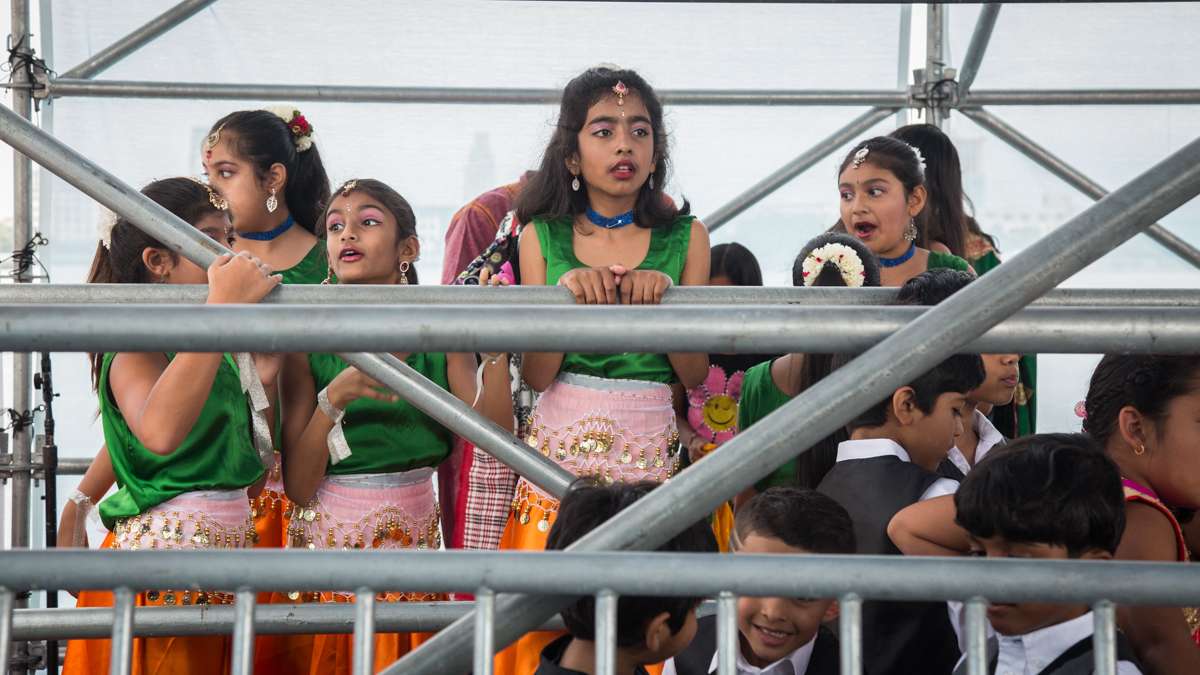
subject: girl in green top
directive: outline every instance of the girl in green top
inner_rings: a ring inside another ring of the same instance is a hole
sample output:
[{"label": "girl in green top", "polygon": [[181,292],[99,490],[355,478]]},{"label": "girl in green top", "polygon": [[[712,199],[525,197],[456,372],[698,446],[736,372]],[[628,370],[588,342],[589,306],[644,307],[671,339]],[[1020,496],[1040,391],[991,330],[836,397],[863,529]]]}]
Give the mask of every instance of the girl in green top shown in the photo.
[{"label": "girl in green top", "polygon": [[[438,509],[433,489],[433,473],[451,451],[451,436],[444,427],[333,354],[289,355],[284,372],[284,487],[292,505],[286,545],[297,548],[324,549],[393,548],[438,549],[441,544]],[[415,284],[418,278],[413,264],[420,252],[414,213],[404,198],[379,180],[361,179],[346,182],[336,192],[323,216],[328,259],[339,284]],[[482,391],[476,391],[477,364],[475,354],[416,353],[398,356],[427,378],[509,430],[514,426],[508,364],[503,355],[488,355],[479,369]],[[278,672],[348,673],[351,636],[295,636],[278,655]],[[376,664],[391,663],[415,646],[412,634],[386,634],[376,637]],[[331,593],[292,593],[291,600],[347,601],[353,596]],[[436,595],[387,592],[380,597],[389,601],[438,599]]]},{"label": "girl in green top", "polygon": [[[648,83],[634,71],[597,66],[572,79],[563,91],[558,121],[538,171],[530,177],[516,204],[518,221],[527,223],[518,242],[522,285],[559,285],[568,288],[579,304],[658,304],[669,285],[705,285],[709,276],[708,230],[690,214],[686,201],[680,210],[664,192],[670,161],[661,103]],[[629,354],[525,353],[522,375],[532,388],[543,393],[534,410],[526,442],[572,472],[606,482],[649,480],[660,482],[671,476],[678,463],[675,409],[685,410],[684,389],[699,386],[708,372],[707,354]],[[501,547],[542,550],[558,503],[525,481],[521,481]],[[537,668],[540,643],[523,643],[513,671],[502,665],[500,672],[531,672]]]},{"label": "girl in green top", "polygon": [[[202,145],[202,165],[211,185],[226,199],[232,224],[228,238],[232,250],[251,252],[279,271],[285,284],[316,284],[325,279],[328,268],[323,240],[324,224],[319,220],[330,195],[330,185],[319,150],[314,142],[312,125],[292,105],[268,109],[235,111],[216,121]],[[252,506],[260,547],[277,548],[284,545],[285,513],[291,508],[284,498],[278,453],[263,490]],[[266,656],[268,638],[261,638],[256,652]]]},{"label": "girl in green top", "polygon": [[888,137],[874,137],[858,143],[848,154],[841,164],[838,181],[841,221],[845,230],[868,246],[878,259],[881,267],[881,286],[899,286],[912,277],[928,269],[948,268],[971,271],[967,261],[952,254],[929,250],[918,245],[920,233],[915,220],[925,207],[928,195],[925,185],[924,160],[916,149],[899,140]]},{"label": "girl in green top", "polygon": [[[97,480],[101,472],[117,482],[118,491],[99,505],[104,525],[113,532],[103,546],[122,550],[151,549],[232,548],[248,547],[255,541],[247,492],[264,476],[264,465],[252,439],[251,411],[237,364],[231,355],[218,353],[145,353],[123,352],[91,355],[93,382],[97,392],[106,449],[87,476],[89,494],[80,490],[70,499],[73,509],[84,509],[106,489],[110,480]],[[178,255],[122,218],[105,231],[89,276],[90,283],[209,284],[208,304],[256,303],[281,282],[264,263],[246,253],[219,257],[206,271]],[[134,672],[220,673],[228,670],[228,637],[139,639]],[[218,241],[228,226],[220,198],[206,186],[184,177],[150,183],[142,193]],[[107,663],[108,641],[71,641],[63,673],[103,673]],[[227,602],[227,593],[152,591],[138,594],[138,605]],[[265,357],[254,360],[261,379],[273,382],[280,360]],[[78,606],[111,606],[111,594],[83,591]]]}]

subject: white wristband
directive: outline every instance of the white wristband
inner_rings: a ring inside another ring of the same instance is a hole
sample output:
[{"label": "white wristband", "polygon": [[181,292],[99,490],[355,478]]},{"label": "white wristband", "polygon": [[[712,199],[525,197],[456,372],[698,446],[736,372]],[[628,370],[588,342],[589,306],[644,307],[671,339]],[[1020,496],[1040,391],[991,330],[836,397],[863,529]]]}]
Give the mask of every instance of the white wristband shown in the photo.
[{"label": "white wristband", "polygon": [[342,421],[345,415],[345,411],[334,406],[329,398],[328,387],[320,391],[317,396],[318,407],[334,424],[327,437],[327,444],[331,463],[336,464],[350,456],[351,450],[343,430]]}]

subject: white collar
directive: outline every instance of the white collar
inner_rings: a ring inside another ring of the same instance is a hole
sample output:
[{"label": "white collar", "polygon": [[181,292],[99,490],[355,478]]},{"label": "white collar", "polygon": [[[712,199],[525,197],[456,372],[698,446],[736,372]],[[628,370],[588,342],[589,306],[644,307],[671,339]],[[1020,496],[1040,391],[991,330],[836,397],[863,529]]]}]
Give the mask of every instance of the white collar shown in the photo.
[{"label": "white collar", "polygon": [[[817,635],[812,640],[794,651],[786,657],[762,668],[751,665],[744,659],[740,645],[740,639],[736,663],[736,672],[740,675],[805,675],[813,652]],[[718,666],[718,653],[714,652],[708,673],[716,673]],[[790,664],[792,670],[790,674],[787,670],[785,664]]]},{"label": "white collar", "polygon": [[[995,447],[1005,441],[1004,437],[984,414],[975,409],[973,416],[973,428],[978,438],[975,454],[975,465],[979,462]],[[953,464],[965,475],[969,473],[972,467],[959,448],[955,445],[950,451],[948,457]]]},{"label": "white collar", "polygon": [[836,462],[887,456],[895,456],[906,462],[911,462],[910,457],[904,448],[891,439],[866,439],[844,441],[838,444]]},{"label": "white collar", "polygon": [[1040,672],[1067,650],[1082,640],[1093,635],[1094,630],[1093,615],[1090,611],[1074,619],[1040,629],[1023,635],[1013,636],[998,635],[998,662],[1008,661],[1012,665],[1023,664],[1028,672]]}]

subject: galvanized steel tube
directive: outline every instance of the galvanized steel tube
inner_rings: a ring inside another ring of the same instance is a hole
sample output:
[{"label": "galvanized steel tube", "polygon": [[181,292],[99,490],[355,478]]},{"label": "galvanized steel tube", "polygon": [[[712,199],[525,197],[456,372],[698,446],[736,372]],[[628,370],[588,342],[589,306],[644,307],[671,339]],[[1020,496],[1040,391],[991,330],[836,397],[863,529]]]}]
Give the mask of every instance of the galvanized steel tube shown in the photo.
[{"label": "galvanized steel tube", "polygon": [[90,57],[78,65],[62,74],[62,78],[91,78],[110,67],[200,11],[212,4],[216,0],[184,0],[178,4]]},{"label": "galvanized steel tube", "polygon": [[737,596],[730,592],[724,591],[718,595],[717,604],[717,636],[716,640],[717,652],[718,675],[737,675],[737,655],[739,651],[739,645],[737,619]]},{"label": "galvanized steel tube", "polygon": [[[0,350],[76,351],[373,352],[466,352],[568,351],[586,353],[659,352],[748,353],[860,353],[937,310],[924,307],[784,306],[520,306],[426,305],[415,311],[403,306],[310,306],[300,313],[287,306],[61,305],[0,305]],[[965,352],[1080,353],[1133,352],[1194,353],[1200,340],[1200,307],[1124,308],[1037,307],[1019,312],[959,349]],[[398,358],[343,355],[347,361],[401,370]],[[439,389],[445,415],[468,410],[449,394]],[[455,418],[446,416],[441,423],[450,426]]]},{"label": "galvanized steel tube", "polygon": [[355,616],[353,638],[353,654],[352,665],[354,675],[374,675],[375,637],[376,633],[375,620],[376,599],[374,590],[365,587],[357,590],[355,596]]},{"label": "galvanized steel tube", "polygon": [[1094,666],[1093,672],[1097,675],[1116,675],[1117,654],[1116,645],[1116,625],[1115,608],[1112,602],[1105,600],[1093,604],[1094,621],[1093,644]]},{"label": "galvanized steel tube", "polygon": [[594,645],[595,651],[595,671],[597,675],[613,675],[616,671],[616,660],[618,625],[618,596],[610,590],[601,590],[595,597],[594,617],[595,625]]},{"label": "galvanized steel tube", "polygon": [[[317,305],[576,305],[575,299],[566,288],[555,286],[525,286],[494,288],[468,286],[353,285],[282,285],[265,298],[261,304],[296,306]],[[774,287],[671,287],[664,295],[662,305],[885,305],[894,304],[898,288]],[[0,285],[0,304],[204,304],[209,287],[200,285],[52,284]],[[1055,289],[1030,304],[1036,307],[1056,306],[1073,307],[1126,307],[1131,306],[1200,307],[1200,294],[1194,289],[1089,288],[1085,289]]]},{"label": "galvanized steel tube", "polygon": [[872,108],[818,143],[709,215],[703,221],[710,232],[717,230],[726,223],[811,167],[842,146],[853,141],[876,124],[895,112],[897,108]]},{"label": "galvanized steel tube", "polygon": [[126,675],[131,672],[132,660],[132,623],[134,603],[134,592],[128,587],[119,587],[114,592],[114,620],[111,634],[110,675]]},{"label": "galvanized steel tube", "polygon": [[254,668],[254,650],[255,634],[254,617],[256,601],[256,593],[244,586],[235,594],[235,620],[233,633],[231,675],[252,675]]},{"label": "galvanized steel tube", "polygon": [[976,23],[974,30],[961,66],[958,72],[958,81],[961,93],[968,91],[972,85],[978,73],[983,57],[986,52],[992,34],[1002,5],[997,2],[990,2],[983,5]]},{"label": "galvanized steel tube", "polygon": [[840,671],[841,675],[862,675],[862,598],[854,593],[848,593],[839,597],[839,631]]},{"label": "galvanized steel tube", "polygon": [[475,594],[475,629],[474,662],[473,674],[478,675],[490,675],[493,671],[494,652],[495,594],[491,589],[480,587]]},{"label": "galvanized steel tube", "polygon": [[964,629],[966,636],[967,675],[987,675],[987,634],[986,613],[987,601],[982,598],[976,598],[969,599],[965,605],[966,619]]}]

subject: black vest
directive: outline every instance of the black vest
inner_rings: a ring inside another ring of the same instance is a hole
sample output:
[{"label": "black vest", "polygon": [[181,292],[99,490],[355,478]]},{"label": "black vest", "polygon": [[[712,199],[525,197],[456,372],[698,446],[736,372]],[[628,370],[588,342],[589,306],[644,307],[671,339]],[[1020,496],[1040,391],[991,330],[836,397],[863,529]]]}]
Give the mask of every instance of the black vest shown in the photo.
[{"label": "black vest", "polygon": [[[947,605],[943,602],[889,602],[867,601],[862,606],[863,662],[865,672],[871,675],[907,675],[911,673],[946,675],[952,672],[960,655],[956,637],[949,620]],[[857,554],[900,555],[899,551],[887,536],[886,529],[893,516],[902,509],[919,501],[923,493],[940,477],[936,474],[891,455],[837,462],[818,486],[818,490],[839,502],[850,513],[857,541]]]},{"label": "black vest", "polygon": [[[697,633],[688,647],[674,657],[674,664],[677,675],[709,675],[709,669],[716,651],[716,615],[709,615],[699,619]],[[839,649],[837,639],[829,630],[822,626],[818,632],[806,672],[795,675],[839,675]]]},{"label": "black vest", "polygon": [[[1061,655],[1040,671],[1038,675],[1092,675],[1094,671],[1094,653],[1092,647],[1092,636],[1088,636],[1065,651]],[[1138,664],[1131,647],[1123,633],[1117,631],[1116,636],[1117,661],[1126,661]],[[995,636],[987,641],[987,673],[994,673],[998,662],[998,642]],[[965,658],[954,671],[954,675],[967,675],[967,666]]]}]

